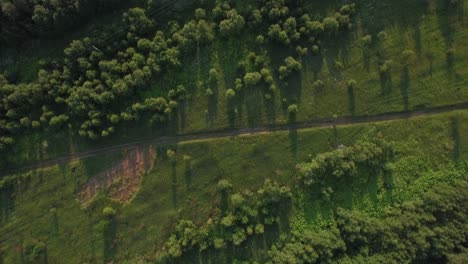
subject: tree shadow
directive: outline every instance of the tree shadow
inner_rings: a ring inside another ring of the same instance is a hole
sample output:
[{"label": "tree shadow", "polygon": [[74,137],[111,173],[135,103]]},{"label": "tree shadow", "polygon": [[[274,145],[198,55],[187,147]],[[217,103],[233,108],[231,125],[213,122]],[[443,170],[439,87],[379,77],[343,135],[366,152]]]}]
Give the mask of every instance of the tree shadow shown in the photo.
[{"label": "tree shadow", "polygon": [[117,226],[117,221],[114,217],[108,220],[102,220],[105,221],[105,222],[103,230],[103,259],[104,263],[107,263],[112,262],[117,252],[116,236]]},{"label": "tree shadow", "polygon": [[316,80],[318,79],[318,75],[321,71],[324,63],[324,59],[322,55],[323,54],[313,54],[315,55],[311,55],[307,56],[307,59],[305,64],[306,70],[306,72],[310,72],[308,71],[311,70],[313,74],[313,79]]},{"label": "tree shadow", "polygon": [[371,58],[371,53],[369,49],[365,48],[362,52],[363,62],[363,66],[366,71],[367,72],[369,73],[370,72]]},{"label": "tree shadow", "polygon": [[211,95],[207,95],[208,97],[207,121],[207,123],[211,126],[213,126],[218,114],[218,106],[219,92],[218,81],[217,81],[215,82],[214,82],[209,85],[209,89],[210,89],[212,94]]},{"label": "tree shadow", "polygon": [[446,51],[446,60],[448,73],[454,73],[455,71],[455,53],[454,49],[450,48]]},{"label": "tree shadow", "polygon": [[54,206],[49,210],[51,215],[51,221],[53,234],[55,234],[57,236],[59,233],[59,220],[58,216],[57,207]]},{"label": "tree shadow", "polygon": [[237,116],[236,111],[236,105],[238,104],[236,101],[237,98],[228,98],[227,105],[227,114],[229,125],[232,128],[236,127],[235,126]]},{"label": "tree shadow", "polygon": [[275,99],[275,95],[271,95],[271,98],[264,101],[266,112],[268,124],[274,126],[276,122],[276,110]]},{"label": "tree shadow", "polygon": [[190,189],[192,186],[192,180],[193,172],[191,162],[191,160],[186,160],[184,161],[185,165],[185,172],[184,170],[185,181],[186,189]]},{"label": "tree shadow", "polygon": [[271,248],[272,245],[277,241],[281,234],[280,230],[280,226],[277,224],[274,224],[270,225],[266,225],[264,234],[266,245],[267,248]]},{"label": "tree shadow", "polygon": [[178,205],[177,192],[177,172],[176,168],[177,166],[177,162],[174,157],[174,160],[171,160],[171,183],[172,199],[172,203],[174,208],[176,209]]},{"label": "tree shadow", "polygon": [[349,111],[353,117],[354,115],[355,117],[356,109],[356,101],[355,96],[354,87],[348,87],[348,107]]},{"label": "tree shadow", "polygon": [[343,71],[345,67],[349,62],[351,42],[352,42],[351,34],[347,32],[343,32],[338,36],[330,37],[324,40],[323,46],[328,48],[323,51],[324,60],[326,61],[327,67],[330,74],[335,80],[343,80]]},{"label": "tree shadow", "polygon": [[393,84],[392,75],[390,71],[383,73],[380,74],[380,83],[383,95],[386,95],[391,93],[393,89]]},{"label": "tree shadow", "polygon": [[453,158],[454,162],[458,162],[460,159],[460,148],[461,142],[459,125],[459,121],[456,117],[452,117],[451,120],[451,136],[454,144],[453,151]]},{"label": "tree shadow", "polygon": [[294,113],[290,113],[288,118],[289,130],[288,137],[289,135],[291,153],[293,157],[294,160],[297,161],[298,149],[298,133],[297,129],[296,124],[297,115]]},{"label": "tree shadow", "polygon": [[187,100],[183,100],[179,102],[179,106],[177,110],[178,114],[179,124],[179,131],[185,131],[187,120],[187,111],[188,105]]},{"label": "tree shadow", "polygon": [[408,111],[409,109],[409,97],[410,77],[409,68],[410,67],[406,66],[402,69],[401,76],[400,86],[400,90],[402,97],[403,101],[404,111]]},{"label": "tree shadow", "polygon": [[463,7],[462,3],[465,1],[460,1],[456,2],[444,0],[437,0],[437,15],[438,19],[439,27],[445,40],[446,46],[451,48],[454,41],[455,29],[454,24],[460,17],[460,12],[462,13],[461,18],[463,18]]},{"label": "tree shadow", "polygon": [[324,53],[326,55],[324,56],[327,66],[328,70],[330,74],[334,80],[341,80],[342,78],[342,69],[340,69],[337,65],[338,60],[339,56],[339,49],[335,47],[334,48],[333,45]]},{"label": "tree shadow", "polygon": [[263,103],[263,97],[259,87],[252,87],[247,89],[250,89],[245,93],[246,97],[245,98],[245,102],[247,110],[247,116],[248,126],[250,127],[254,127],[258,125],[262,117],[262,109],[261,107]]},{"label": "tree shadow", "polygon": [[413,36],[415,43],[415,50],[418,57],[419,58],[421,57],[422,51],[422,41],[421,36],[420,21],[418,20],[413,26],[414,32]]},{"label": "tree shadow", "polygon": [[0,189],[0,207],[1,219],[0,219],[2,223],[8,221],[11,215],[14,211],[15,207],[16,187],[14,183],[8,183],[3,185]]}]

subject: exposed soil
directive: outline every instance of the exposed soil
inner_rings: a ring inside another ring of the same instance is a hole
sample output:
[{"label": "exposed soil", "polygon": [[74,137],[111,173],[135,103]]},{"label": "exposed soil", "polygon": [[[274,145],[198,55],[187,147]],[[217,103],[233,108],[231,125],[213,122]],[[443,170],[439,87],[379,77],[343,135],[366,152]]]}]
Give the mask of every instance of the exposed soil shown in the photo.
[{"label": "exposed soil", "polygon": [[152,146],[139,146],[128,151],[122,159],[116,163],[110,168],[99,174],[93,177],[86,183],[78,194],[79,200],[83,203],[90,201],[99,191],[103,190],[107,191],[109,198],[121,202],[126,202],[132,199],[137,192],[141,183],[143,175],[153,168],[156,152]]}]

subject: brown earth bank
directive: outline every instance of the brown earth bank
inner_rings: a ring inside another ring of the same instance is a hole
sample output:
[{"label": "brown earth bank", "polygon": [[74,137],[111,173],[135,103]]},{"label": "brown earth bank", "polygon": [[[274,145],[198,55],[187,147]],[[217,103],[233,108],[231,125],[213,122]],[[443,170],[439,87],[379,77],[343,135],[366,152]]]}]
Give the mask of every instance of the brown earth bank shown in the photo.
[{"label": "brown earth bank", "polygon": [[81,189],[78,194],[78,199],[85,204],[91,200],[99,191],[106,191],[109,198],[123,203],[131,200],[138,191],[143,175],[152,170],[156,156],[156,151],[154,147],[150,146],[140,146],[126,151],[123,158],[117,162],[110,168],[101,173],[90,178],[86,184]]}]

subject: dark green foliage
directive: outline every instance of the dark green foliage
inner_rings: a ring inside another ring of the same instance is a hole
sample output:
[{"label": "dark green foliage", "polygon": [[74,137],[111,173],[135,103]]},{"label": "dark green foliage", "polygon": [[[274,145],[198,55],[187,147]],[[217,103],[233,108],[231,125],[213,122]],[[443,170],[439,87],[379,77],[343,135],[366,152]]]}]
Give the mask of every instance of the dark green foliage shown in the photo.
[{"label": "dark green foliage", "polygon": [[47,259],[47,248],[45,243],[41,241],[33,239],[26,239],[23,243],[22,247],[21,258],[23,262],[21,263],[36,263],[45,264],[48,262]]},{"label": "dark green foliage", "polygon": [[244,18],[240,15],[239,15],[235,9],[231,9],[233,10],[228,11],[226,15],[226,19],[222,20],[219,25],[219,28],[220,32],[223,36],[227,36],[238,33],[241,31],[245,24],[245,22]]},{"label": "dark green foliage", "polygon": [[39,36],[56,35],[85,22],[91,16],[103,13],[108,12],[125,1],[117,0],[95,0],[91,1],[87,0],[83,1],[71,0],[44,0],[40,1],[30,0],[19,1],[11,0],[0,0],[0,44],[14,45],[24,39]]},{"label": "dark green foliage", "polygon": [[420,198],[394,207],[381,218],[375,218],[356,211],[338,209],[335,218],[335,222],[328,229],[317,232],[308,231],[294,235],[290,242],[273,247],[270,253],[271,263],[333,263],[337,262],[356,263],[443,263],[448,260],[457,261],[467,257],[455,254],[466,249],[462,246],[466,243],[467,232],[466,225],[466,218],[468,214],[468,185],[466,181],[458,181],[450,185],[444,184],[433,187],[432,191],[426,193]]},{"label": "dark green foliage", "polygon": [[284,61],[284,65],[280,66],[279,69],[279,75],[281,80],[285,79],[295,72],[300,72],[302,69],[302,63],[298,61],[292,57],[287,57]]},{"label": "dark green foliage", "polygon": [[326,181],[333,181],[342,178],[350,178],[359,177],[359,167],[364,166],[368,170],[377,173],[382,170],[392,167],[388,163],[394,155],[394,151],[391,145],[380,139],[373,142],[362,141],[352,146],[344,147],[334,151],[317,155],[311,162],[300,164],[299,169],[301,182],[306,186],[310,186],[314,184],[322,184]]},{"label": "dark green foliage", "polygon": [[[166,256],[176,261],[185,254],[195,250],[201,252],[211,249],[221,249],[228,245],[238,247],[245,243],[248,238],[255,235],[262,235],[264,232],[265,225],[270,226],[279,222],[279,216],[280,210],[287,210],[292,194],[290,189],[270,180],[266,180],[262,188],[255,193],[247,191],[242,193],[234,193],[229,196],[229,206],[228,210],[224,210],[217,216],[209,219],[207,223],[202,226],[196,226],[192,221],[186,220],[181,220],[175,225],[172,233],[165,245],[165,250]],[[232,186],[228,181],[223,180],[218,183],[218,188],[221,193],[223,199],[227,196],[228,192]]]}]

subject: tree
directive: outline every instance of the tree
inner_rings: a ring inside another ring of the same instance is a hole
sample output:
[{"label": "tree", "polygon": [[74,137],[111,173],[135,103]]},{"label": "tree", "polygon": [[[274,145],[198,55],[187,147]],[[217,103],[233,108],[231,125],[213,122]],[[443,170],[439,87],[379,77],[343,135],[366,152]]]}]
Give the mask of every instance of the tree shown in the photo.
[{"label": "tree", "polygon": [[284,65],[280,66],[279,71],[281,80],[285,79],[290,76],[290,74],[294,72],[298,72],[302,70],[302,64],[298,61],[293,58],[294,57],[288,56],[284,61]]},{"label": "tree", "polygon": [[288,109],[288,113],[291,114],[296,114],[298,112],[298,108],[296,104],[293,104],[289,106]]},{"label": "tree", "polygon": [[226,92],[226,97],[229,99],[231,99],[235,97],[236,93],[233,89],[228,89]]},{"label": "tree", "polygon": [[414,51],[410,50],[404,50],[400,55],[400,63],[404,66],[406,67],[413,63],[414,59],[415,59],[415,55]]},{"label": "tree", "polygon": [[[140,37],[146,36],[152,33],[155,25],[153,21],[146,15],[146,10],[139,7],[129,9],[124,15],[123,18],[124,23],[128,25],[129,29],[128,29],[131,34],[127,36],[132,36],[129,40],[136,40]],[[135,34],[136,38],[135,39],[132,34]]]},{"label": "tree", "polygon": [[113,218],[116,214],[116,210],[111,207],[105,207],[102,212],[104,216],[104,217],[109,218]]},{"label": "tree", "polygon": [[245,25],[245,21],[243,17],[237,13],[238,12],[234,9],[233,9],[228,12],[226,16],[227,18],[221,21],[219,25],[219,28],[220,32],[223,36],[227,36],[239,33]]},{"label": "tree", "polygon": [[250,73],[246,73],[244,77],[244,82],[247,87],[252,87],[258,84],[262,78],[262,76],[260,73],[256,72],[248,72]]},{"label": "tree", "polygon": [[338,32],[339,26],[339,22],[333,17],[326,17],[323,21],[323,25],[325,32],[330,33],[328,34],[334,35]]}]

